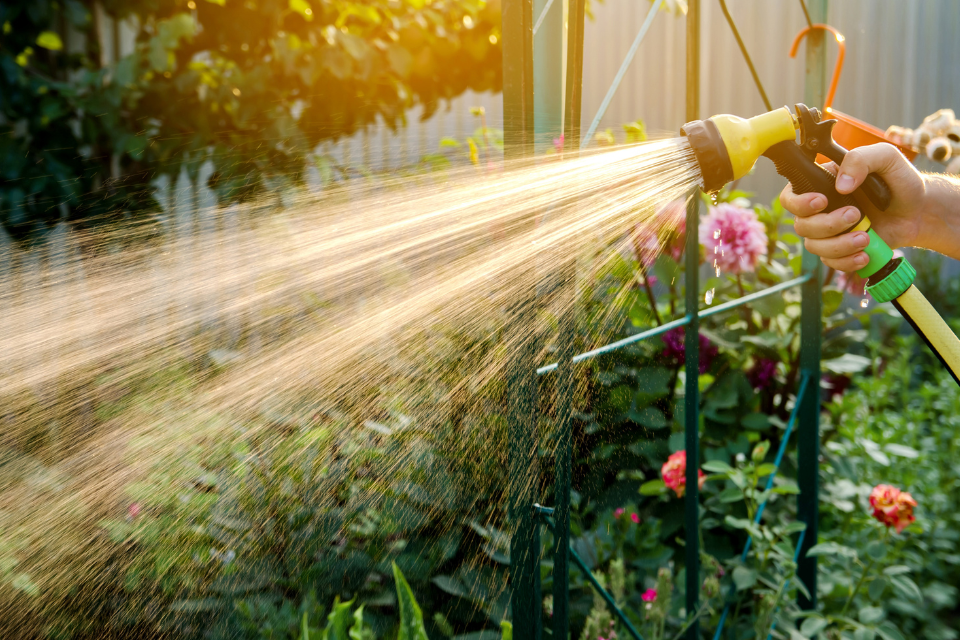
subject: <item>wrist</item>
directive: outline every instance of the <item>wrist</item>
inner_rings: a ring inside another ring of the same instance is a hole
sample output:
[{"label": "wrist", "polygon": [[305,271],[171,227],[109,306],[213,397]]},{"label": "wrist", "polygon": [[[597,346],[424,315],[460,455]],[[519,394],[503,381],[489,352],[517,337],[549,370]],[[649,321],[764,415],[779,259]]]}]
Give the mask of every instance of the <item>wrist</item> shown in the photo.
[{"label": "wrist", "polygon": [[920,204],[917,208],[919,223],[915,245],[933,250],[955,258],[960,257],[960,183],[954,178],[939,174],[923,174],[924,189]]}]

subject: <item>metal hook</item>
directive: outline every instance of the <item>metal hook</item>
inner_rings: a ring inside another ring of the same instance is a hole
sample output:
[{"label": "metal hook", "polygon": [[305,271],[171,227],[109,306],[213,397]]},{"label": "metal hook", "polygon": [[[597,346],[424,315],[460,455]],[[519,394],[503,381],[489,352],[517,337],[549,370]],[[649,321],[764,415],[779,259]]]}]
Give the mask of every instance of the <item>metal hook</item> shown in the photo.
[{"label": "metal hook", "polygon": [[835,64],[830,86],[823,108],[825,113],[831,106],[835,95],[843,65],[845,54],[845,37],[836,29],[830,25],[822,24],[813,24],[802,29],[797,35],[794,40],[789,53],[791,58],[795,58],[800,43],[804,37],[814,29],[829,31],[833,34],[839,47],[837,60]]}]

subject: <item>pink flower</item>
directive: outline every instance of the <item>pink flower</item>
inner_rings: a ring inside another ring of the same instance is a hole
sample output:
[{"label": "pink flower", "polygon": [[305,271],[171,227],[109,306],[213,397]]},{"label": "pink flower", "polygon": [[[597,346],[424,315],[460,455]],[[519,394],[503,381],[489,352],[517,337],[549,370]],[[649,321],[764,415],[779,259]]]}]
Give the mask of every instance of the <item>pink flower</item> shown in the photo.
[{"label": "pink flower", "polygon": [[679,199],[669,202],[660,208],[654,216],[664,228],[670,230],[665,248],[673,260],[679,262],[684,250],[686,235],[686,201]]},{"label": "pink flower", "polygon": [[657,597],[657,591],[651,588],[646,590],[641,596],[641,599],[645,602],[654,602]]},{"label": "pink flower", "polygon": [[866,294],[865,288],[867,280],[861,277],[855,272],[846,273],[841,271],[838,276],[837,285],[841,291],[850,293],[857,296],[862,296]]},{"label": "pink flower", "polygon": [[[668,358],[674,359],[678,362],[683,362],[685,353],[685,344],[684,342],[685,330],[682,326],[666,332],[661,337],[665,346],[663,355]],[[699,373],[704,374],[718,354],[718,348],[706,337],[701,334],[699,336]]]},{"label": "pink flower", "polygon": [[[676,493],[677,497],[681,497],[685,494],[686,474],[686,450],[682,450],[670,455],[661,468],[662,477],[665,485]],[[698,470],[698,487],[702,488],[703,484],[706,480],[706,476],[702,470]]]},{"label": "pink flower", "polygon": [[635,524],[639,524],[640,519],[637,513],[632,513],[631,515],[631,519]]},{"label": "pink flower", "polygon": [[625,510],[624,508],[618,508],[614,511],[614,515],[615,519],[618,519],[624,514]]},{"label": "pink flower", "polygon": [[760,258],[767,254],[767,238],[764,226],[759,221],[754,211],[726,203],[717,205],[709,207],[709,213],[701,222],[699,232],[699,241],[707,250],[707,261],[724,271],[735,274],[752,272]]},{"label": "pink flower", "polygon": [[128,507],[128,520],[132,520],[136,519],[139,514],[141,510],[141,505],[137,502],[133,502]]},{"label": "pink flower", "polygon": [[634,228],[630,238],[636,258],[643,266],[649,268],[655,263],[657,257],[661,251],[661,244],[655,229],[651,225],[643,223],[638,223]]},{"label": "pink flower", "polygon": [[[861,277],[855,272],[840,272],[838,275],[837,285],[840,290],[858,296],[862,296],[866,295],[866,287],[867,279]],[[893,251],[893,257],[895,258],[904,256],[903,252],[898,249]]]},{"label": "pink flower", "polygon": [[871,493],[869,501],[874,510],[872,516],[887,527],[894,526],[898,534],[915,521],[912,508],[918,505],[910,494],[890,485],[879,484],[875,487]]}]

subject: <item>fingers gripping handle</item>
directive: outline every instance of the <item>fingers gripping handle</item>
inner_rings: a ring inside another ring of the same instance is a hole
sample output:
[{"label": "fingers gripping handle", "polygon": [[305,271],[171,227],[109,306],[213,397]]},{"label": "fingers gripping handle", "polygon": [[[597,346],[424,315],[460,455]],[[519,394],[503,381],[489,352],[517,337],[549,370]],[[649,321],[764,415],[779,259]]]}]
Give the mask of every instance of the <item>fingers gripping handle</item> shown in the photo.
[{"label": "fingers gripping handle", "polygon": [[[858,206],[851,194],[840,194],[835,187],[835,176],[814,161],[795,143],[787,141],[774,145],[763,154],[774,162],[777,172],[789,180],[795,193],[800,194],[814,192],[824,195],[828,202],[823,211],[830,212],[845,206]],[[883,268],[893,257],[892,249],[879,237],[873,229],[868,229],[869,243],[864,250],[869,259],[868,265],[856,272],[862,277],[867,278]],[[870,225],[862,211],[860,219],[838,235],[848,232],[866,222],[866,226]],[[889,196],[889,190],[879,177],[873,176],[878,180]],[[888,196],[884,205],[889,203]]]},{"label": "fingers gripping handle", "polygon": [[[830,212],[845,206],[856,206],[856,202],[851,194],[840,194],[835,187],[835,176],[807,156],[801,147],[789,140],[772,146],[764,155],[773,161],[778,173],[789,180],[793,188],[794,193],[801,194],[813,192],[823,194],[828,202],[823,211]],[[843,232],[844,233],[857,226],[859,221]]]}]

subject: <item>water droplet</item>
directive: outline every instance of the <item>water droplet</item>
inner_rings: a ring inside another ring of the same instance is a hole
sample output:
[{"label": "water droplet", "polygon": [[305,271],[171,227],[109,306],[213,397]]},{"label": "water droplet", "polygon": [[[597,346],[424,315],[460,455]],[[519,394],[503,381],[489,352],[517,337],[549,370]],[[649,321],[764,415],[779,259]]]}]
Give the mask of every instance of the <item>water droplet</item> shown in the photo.
[{"label": "water droplet", "polygon": [[714,299],[715,290],[716,289],[712,288],[710,290],[706,291],[705,297],[705,301],[708,305],[712,304],[713,299]]},{"label": "water droplet", "polygon": [[720,239],[720,230],[718,229],[714,231],[714,239]]},{"label": "water droplet", "polygon": [[869,303],[869,299],[868,298],[864,298],[861,302],[861,307],[863,308],[867,308]]},{"label": "water droplet", "polygon": [[720,268],[718,267],[715,268],[716,276],[719,277],[720,275]]},{"label": "water droplet", "polygon": [[715,254],[718,253],[719,249],[719,246],[715,246]]}]

